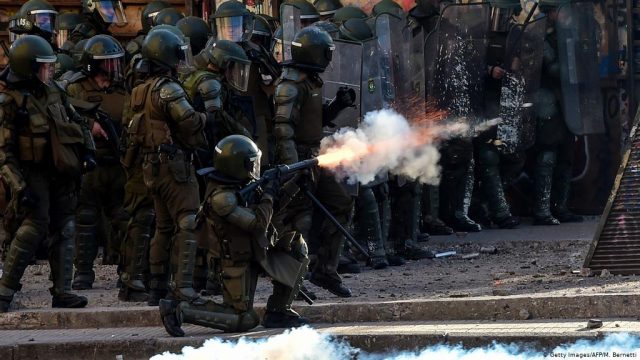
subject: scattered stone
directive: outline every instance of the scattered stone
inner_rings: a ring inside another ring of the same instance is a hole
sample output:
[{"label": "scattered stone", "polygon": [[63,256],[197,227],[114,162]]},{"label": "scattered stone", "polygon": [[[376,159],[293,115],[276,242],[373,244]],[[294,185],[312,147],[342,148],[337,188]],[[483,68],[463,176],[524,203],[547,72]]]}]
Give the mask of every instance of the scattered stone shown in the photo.
[{"label": "scattered stone", "polygon": [[534,275],[533,274],[533,278],[542,278],[546,276],[543,274],[538,273]]},{"label": "scattered stone", "polygon": [[596,319],[590,319],[587,324],[587,328],[592,329],[600,328],[604,325],[603,324],[602,320]]},{"label": "scattered stone", "polygon": [[402,275],[405,276],[410,276],[413,275],[409,272],[403,272]]},{"label": "scattered stone", "polygon": [[448,297],[452,298],[465,298],[470,296],[470,294],[468,293],[456,293],[448,295],[450,296]]},{"label": "scattered stone", "polygon": [[497,248],[494,246],[487,246],[485,247],[481,247],[480,249],[480,253],[489,254],[496,254],[497,252]]},{"label": "scattered stone", "polygon": [[468,232],[455,232],[455,235],[459,238],[463,238],[467,236],[468,234]]},{"label": "scattered stone", "polygon": [[467,254],[462,256],[462,259],[471,259],[478,258],[480,255],[480,253],[479,253],[475,252],[477,253],[473,253]]},{"label": "scattered stone", "polygon": [[560,276],[564,276],[567,275],[567,271],[565,270],[561,270],[559,273]]},{"label": "scattered stone", "polygon": [[530,261],[530,264],[535,266],[536,264],[537,266],[537,259],[534,259]]},{"label": "scattered stone", "polygon": [[457,252],[455,251],[446,251],[448,252],[444,252],[435,254],[435,258],[442,258],[452,256],[457,254]]},{"label": "scattered stone", "polygon": [[523,269],[530,269],[531,267],[527,265],[524,265],[519,268]]},{"label": "scattered stone", "polygon": [[600,277],[603,278],[611,278],[615,276],[607,269],[603,269],[600,274]]},{"label": "scattered stone", "polygon": [[616,323],[615,326],[617,328],[621,327],[620,326],[620,324]]},{"label": "scattered stone", "polygon": [[519,312],[519,318],[522,320],[527,320],[531,318],[531,315],[528,310],[524,309],[521,309]]},{"label": "scattered stone", "polygon": [[492,294],[495,296],[508,296],[513,294],[513,290],[509,288],[502,288],[500,289],[494,289],[492,290]]},{"label": "scattered stone", "polygon": [[590,269],[588,268],[582,268],[580,271],[580,276],[587,277],[593,276],[592,275],[592,273]]}]

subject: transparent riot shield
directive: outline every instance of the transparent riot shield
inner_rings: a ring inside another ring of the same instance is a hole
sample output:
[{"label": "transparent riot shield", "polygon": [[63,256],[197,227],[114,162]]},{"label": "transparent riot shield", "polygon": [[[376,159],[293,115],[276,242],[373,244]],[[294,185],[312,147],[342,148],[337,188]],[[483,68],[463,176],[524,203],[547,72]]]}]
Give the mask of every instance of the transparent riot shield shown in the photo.
[{"label": "transparent riot shield", "polygon": [[432,73],[428,76],[432,80],[429,91],[430,97],[438,107],[449,111],[450,115],[464,117],[473,122],[481,117],[483,106],[483,94],[486,65],[487,37],[490,21],[490,7],[486,4],[453,4],[442,9],[436,31],[427,38],[427,46],[434,47],[437,54],[436,58],[431,58],[434,63],[426,65]]},{"label": "transparent riot shield", "polygon": [[564,5],[558,9],[556,28],[558,39],[558,52],[562,85],[562,100],[564,117],[568,128],[574,135],[582,135],[603,133],[605,129],[598,63],[598,43],[597,39],[600,29],[594,15],[594,2],[578,2]]},{"label": "transparent riot shield", "polygon": [[375,38],[362,43],[362,49],[363,53],[362,60],[362,70],[360,92],[360,117],[363,119],[367,112],[383,109],[382,78],[380,68],[380,50],[378,46],[378,40]]},{"label": "transparent riot shield", "polygon": [[424,118],[425,108],[425,84],[424,39],[422,27],[405,26],[402,31],[403,41],[403,54],[400,59],[400,74],[397,85],[397,93],[399,108],[403,110],[401,112],[410,121],[420,121]]},{"label": "transparent riot shield", "polygon": [[535,106],[536,98],[540,85],[540,80],[543,58],[544,40],[546,32],[546,18],[541,18],[535,21],[514,26],[510,31],[506,39],[504,66],[507,73],[502,81],[499,116],[502,120],[497,129],[497,137],[502,143],[501,149],[504,153],[509,154],[528,149],[535,143],[536,117]]},{"label": "transparent riot shield", "polygon": [[291,60],[291,48],[293,39],[296,33],[302,29],[301,20],[301,12],[298,7],[288,4],[282,4],[280,9],[282,25],[282,35],[283,57],[284,61]]},{"label": "transparent riot shield", "polygon": [[394,107],[397,99],[397,91],[396,87],[401,76],[400,72],[403,53],[404,53],[403,34],[404,20],[400,18],[387,14],[381,14],[376,17],[375,22],[375,34],[378,40],[379,54],[379,68],[380,72],[384,107]]},{"label": "transparent riot shield", "polygon": [[324,103],[331,101],[336,95],[339,88],[346,87],[354,90],[356,94],[355,106],[342,110],[334,121],[337,129],[347,126],[349,127],[356,128],[360,120],[360,106],[359,105],[361,98],[362,56],[363,52],[363,44],[339,40],[334,40],[335,47],[330,64],[327,67],[320,75],[324,83],[322,90]]}]

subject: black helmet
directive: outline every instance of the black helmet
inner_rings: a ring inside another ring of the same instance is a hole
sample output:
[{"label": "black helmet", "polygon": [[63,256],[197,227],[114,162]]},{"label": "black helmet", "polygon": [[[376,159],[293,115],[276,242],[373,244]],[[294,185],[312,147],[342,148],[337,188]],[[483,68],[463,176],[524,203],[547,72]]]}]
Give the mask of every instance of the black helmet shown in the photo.
[{"label": "black helmet", "polygon": [[[167,29],[154,29],[146,36],[142,46],[142,57],[152,62],[159,65],[167,67],[172,70],[183,71],[188,71],[193,68],[192,55],[189,43],[185,38]],[[179,34],[180,32],[176,29]]]},{"label": "black helmet", "polygon": [[61,75],[65,73],[76,69],[76,64],[72,57],[66,54],[59,53],[55,56],[57,56],[57,60],[55,64],[55,69],[54,78],[58,79]]},{"label": "black helmet", "polygon": [[83,54],[81,60],[83,71],[87,74],[92,76],[101,73],[107,75],[112,81],[120,81],[123,76],[123,72],[124,50],[119,42],[109,35],[96,35],[88,40],[83,50]]},{"label": "black helmet", "polygon": [[321,17],[332,17],[338,9],[342,8],[343,6],[340,0],[316,0],[313,4],[316,9],[319,13]]},{"label": "black helmet", "polygon": [[25,35],[15,41],[11,46],[9,52],[9,65],[11,72],[24,80],[38,79],[47,85],[53,78],[57,58],[51,46],[46,40],[39,36],[35,35]]},{"label": "black helmet", "polygon": [[61,48],[77,25],[81,23],[83,19],[82,15],[76,13],[70,12],[66,12],[58,15],[56,22],[56,43],[59,49]]},{"label": "black helmet", "polygon": [[332,39],[328,33],[314,26],[310,26],[303,29],[296,33],[293,40],[291,49],[292,57],[291,64],[292,66],[318,73],[323,72],[332,60],[332,52],[336,49]]},{"label": "black helmet", "polygon": [[209,38],[210,33],[210,29],[207,23],[201,18],[193,16],[188,16],[178,21],[176,27],[183,33],[185,37],[189,38],[191,49],[194,54],[198,54],[205,48]]},{"label": "black helmet", "polygon": [[[51,4],[45,0],[30,0],[25,2],[9,23],[9,31],[15,35],[28,34],[43,36],[47,41],[53,42],[53,35],[55,32],[55,27],[57,12]],[[17,37],[12,37],[11,42],[15,41]]]},{"label": "black helmet", "polygon": [[320,15],[318,11],[309,1],[303,0],[289,0],[285,2],[284,1],[283,5],[291,5],[297,7],[300,11],[300,18],[302,27],[310,26],[313,23],[320,20]]},{"label": "black helmet", "polygon": [[120,0],[83,0],[83,13],[92,15],[95,20],[98,21],[107,26],[111,24],[124,24],[127,22],[124,10]]},{"label": "black helmet", "polygon": [[254,15],[254,22],[251,31],[249,39],[250,41],[263,47],[266,49],[269,49],[271,45],[273,34],[273,30],[270,25],[269,19],[265,15],[261,14]]},{"label": "black helmet", "polygon": [[215,31],[217,38],[221,40],[228,40],[236,42],[243,42],[251,32],[251,28],[253,24],[252,15],[243,3],[236,0],[228,0],[218,6],[216,10],[211,16],[212,26],[212,30]]},{"label": "black helmet", "polygon": [[172,6],[168,3],[161,0],[153,1],[146,5],[141,13],[141,17],[142,31],[145,34],[149,32],[153,25],[155,16],[162,10]]},{"label": "black helmet", "polygon": [[260,168],[261,152],[256,144],[250,138],[240,135],[232,135],[224,138],[215,146],[214,167],[220,174],[238,181],[255,180],[259,179],[260,175]]},{"label": "black helmet", "polygon": [[74,44],[73,48],[70,50],[70,54],[77,66],[81,67],[81,62],[82,56],[84,52],[84,47],[88,41],[90,39],[83,39]]},{"label": "black helmet", "polygon": [[339,30],[339,26],[334,23],[330,21],[322,20],[323,21],[318,21],[313,24],[313,26],[317,27],[325,31],[334,39],[338,36]]},{"label": "black helmet", "polygon": [[153,26],[164,25],[171,25],[176,26],[178,21],[184,18],[184,15],[175,8],[169,7],[171,8],[166,8],[159,11],[153,19]]},{"label": "black helmet", "polygon": [[433,16],[440,13],[440,0],[415,0],[416,6],[411,9],[411,15],[415,17],[422,18]]},{"label": "black helmet", "polygon": [[374,35],[371,29],[365,20],[356,18],[351,18],[341,24],[339,30],[340,39],[349,40],[353,41],[360,42],[370,39],[374,37]]},{"label": "black helmet", "polygon": [[340,24],[345,21],[349,19],[354,18],[366,19],[368,16],[361,8],[353,6],[346,6],[339,9],[335,12],[333,20],[335,23]]},{"label": "black helmet", "polygon": [[382,0],[373,6],[372,11],[372,16],[376,16],[382,14],[388,14],[396,16],[402,16],[404,11],[401,5],[396,2],[392,0]]},{"label": "black helmet", "polygon": [[205,52],[209,62],[219,69],[220,73],[224,74],[227,81],[234,88],[241,92],[245,92],[248,87],[249,74],[251,63],[242,47],[236,43],[228,40],[217,40],[209,45]]}]

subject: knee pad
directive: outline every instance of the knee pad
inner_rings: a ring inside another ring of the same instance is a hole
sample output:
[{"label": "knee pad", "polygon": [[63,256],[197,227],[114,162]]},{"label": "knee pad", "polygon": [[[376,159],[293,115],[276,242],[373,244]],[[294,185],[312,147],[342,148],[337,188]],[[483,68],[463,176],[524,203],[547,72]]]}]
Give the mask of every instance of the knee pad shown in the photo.
[{"label": "knee pad", "polygon": [[143,209],[137,210],[132,219],[133,221],[134,222],[140,224],[144,226],[150,226],[154,223],[155,217],[155,213],[152,209]]},{"label": "knee pad", "polygon": [[196,215],[194,214],[188,214],[188,215],[181,217],[178,221],[178,225],[179,229],[183,230],[194,231],[196,228]]},{"label": "knee pad", "polygon": [[65,221],[61,229],[61,234],[63,238],[68,239],[73,238],[75,234],[76,230],[76,223],[74,219],[70,218]]},{"label": "knee pad", "polygon": [[291,255],[295,258],[299,260],[300,260],[304,259],[308,257],[308,247],[304,239],[299,234],[293,238],[291,242]]}]

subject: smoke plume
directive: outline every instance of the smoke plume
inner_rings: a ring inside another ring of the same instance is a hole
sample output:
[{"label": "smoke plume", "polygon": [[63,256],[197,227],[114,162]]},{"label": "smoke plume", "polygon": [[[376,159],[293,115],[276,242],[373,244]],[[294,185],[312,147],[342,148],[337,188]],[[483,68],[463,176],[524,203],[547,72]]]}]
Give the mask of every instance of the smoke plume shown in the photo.
[{"label": "smoke plume", "polygon": [[384,109],[367,113],[359,129],[345,128],[322,140],[319,161],[320,166],[330,169],[340,178],[346,178],[350,184],[358,182],[366,184],[374,180],[378,174],[389,172],[395,175],[402,175],[429,184],[439,184],[440,170],[438,163],[440,156],[436,146],[439,141],[455,136],[459,136],[468,131],[468,125],[462,122],[457,122],[445,125],[435,123],[410,125],[403,116],[390,109]]}]

